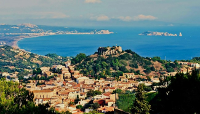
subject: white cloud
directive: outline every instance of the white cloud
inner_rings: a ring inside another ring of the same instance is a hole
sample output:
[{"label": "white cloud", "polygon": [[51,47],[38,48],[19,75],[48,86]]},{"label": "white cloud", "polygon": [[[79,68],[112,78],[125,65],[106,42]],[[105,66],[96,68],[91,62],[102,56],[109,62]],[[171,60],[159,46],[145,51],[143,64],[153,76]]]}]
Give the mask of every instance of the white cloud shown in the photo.
[{"label": "white cloud", "polygon": [[101,3],[101,0],[85,0],[85,3]]},{"label": "white cloud", "polygon": [[105,15],[100,15],[102,16],[97,16],[89,18],[92,20],[101,21],[107,21],[111,19],[109,17]]},{"label": "white cloud", "polygon": [[124,21],[133,21],[146,20],[153,20],[158,19],[156,17],[149,15],[141,15],[143,14],[136,16],[132,17],[128,16],[121,16],[117,18],[121,20]]},{"label": "white cloud", "polygon": [[158,18],[150,15],[141,15],[143,14],[136,16],[132,19],[136,21],[139,20],[154,20]]}]

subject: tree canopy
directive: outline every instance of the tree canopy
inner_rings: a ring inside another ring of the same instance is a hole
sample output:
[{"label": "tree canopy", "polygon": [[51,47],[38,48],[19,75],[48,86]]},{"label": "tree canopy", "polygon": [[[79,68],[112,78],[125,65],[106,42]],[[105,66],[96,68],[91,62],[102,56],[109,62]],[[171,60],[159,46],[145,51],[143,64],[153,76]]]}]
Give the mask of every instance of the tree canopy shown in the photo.
[{"label": "tree canopy", "polygon": [[198,70],[193,70],[191,74],[187,73],[188,74],[179,73],[175,75],[177,76],[171,77],[166,77],[164,83],[163,81],[163,86],[165,87],[159,88],[158,89],[158,93],[150,102],[150,103],[152,107],[151,113],[170,114],[189,114],[200,113],[200,107],[199,109],[200,96],[199,98],[200,92],[200,71]]},{"label": "tree canopy", "polygon": [[56,112],[53,108],[47,109],[49,108],[49,104],[41,105],[36,106],[33,101],[34,96],[32,92],[30,92],[25,89],[20,87],[19,84],[11,81],[6,81],[3,77],[0,81],[0,114],[48,114],[55,114]]},{"label": "tree canopy", "polygon": [[133,114],[149,114],[149,113],[151,106],[151,104],[150,106],[147,100],[146,102],[146,98],[144,90],[145,85],[143,84],[139,84],[136,94],[134,104],[132,111]]}]

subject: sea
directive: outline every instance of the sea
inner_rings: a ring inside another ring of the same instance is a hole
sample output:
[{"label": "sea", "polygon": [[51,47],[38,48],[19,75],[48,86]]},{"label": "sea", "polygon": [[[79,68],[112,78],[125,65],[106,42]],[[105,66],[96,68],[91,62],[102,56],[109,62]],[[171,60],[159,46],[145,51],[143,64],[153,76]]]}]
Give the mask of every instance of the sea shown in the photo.
[{"label": "sea", "polygon": [[[90,55],[95,53],[99,47],[116,46],[121,46],[123,50],[130,49],[135,52],[141,56],[146,57],[151,57],[158,56],[162,59],[171,60],[171,61],[178,60],[189,60],[194,57],[200,57],[200,27],[198,26],[156,26],[152,27],[103,27],[97,29],[101,29],[108,30],[114,32],[114,34],[91,34],[87,35],[81,34],[69,35],[59,35],[45,36],[30,38],[26,38],[19,41],[18,44],[19,48],[41,55],[45,55],[49,53],[55,53],[61,56],[75,56],[80,53],[85,53],[86,55]],[[143,36],[137,35],[146,31],[166,32],[174,34],[178,34],[181,32],[183,36],[182,37],[176,36]]]}]

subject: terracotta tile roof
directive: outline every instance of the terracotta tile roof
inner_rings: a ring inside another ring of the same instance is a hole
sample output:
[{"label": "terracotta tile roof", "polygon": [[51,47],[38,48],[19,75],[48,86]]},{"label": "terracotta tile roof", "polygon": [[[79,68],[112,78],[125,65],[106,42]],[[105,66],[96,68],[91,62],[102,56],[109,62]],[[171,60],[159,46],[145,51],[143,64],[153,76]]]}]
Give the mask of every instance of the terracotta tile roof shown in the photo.
[{"label": "terracotta tile roof", "polygon": [[108,92],[103,94],[105,96],[110,96],[112,94]]},{"label": "terracotta tile roof", "polygon": [[115,89],[115,87],[111,87],[108,89]]},{"label": "terracotta tile roof", "polygon": [[53,92],[53,90],[49,89],[47,90],[34,90],[33,93],[37,93],[46,92]]},{"label": "terracotta tile roof", "polygon": [[107,112],[112,111],[114,111],[114,107],[100,107],[102,108],[98,108],[97,110],[102,112],[103,111]]},{"label": "terracotta tile roof", "polygon": [[85,89],[90,89],[94,90],[96,88],[92,87],[85,87]]},{"label": "terracotta tile roof", "polygon": [[67,94],[68,96],[69,92],[65,91],[57,93],[60,95],[66,95]]}]

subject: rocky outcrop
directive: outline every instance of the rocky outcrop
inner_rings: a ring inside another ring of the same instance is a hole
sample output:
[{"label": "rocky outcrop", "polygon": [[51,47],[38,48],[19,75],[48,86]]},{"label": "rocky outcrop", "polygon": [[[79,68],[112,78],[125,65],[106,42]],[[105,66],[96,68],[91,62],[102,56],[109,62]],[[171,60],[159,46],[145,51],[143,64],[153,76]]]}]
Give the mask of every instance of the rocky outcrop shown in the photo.
[{"label": "rocky outcrop", "polygon": [[118,46],[115,46],[111,47],[99,47],[98,50],[98,54],[101,55],[114,55],[119,53],[122,52],[122,47]]}]

